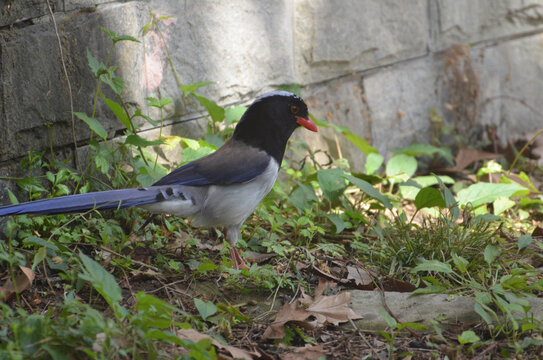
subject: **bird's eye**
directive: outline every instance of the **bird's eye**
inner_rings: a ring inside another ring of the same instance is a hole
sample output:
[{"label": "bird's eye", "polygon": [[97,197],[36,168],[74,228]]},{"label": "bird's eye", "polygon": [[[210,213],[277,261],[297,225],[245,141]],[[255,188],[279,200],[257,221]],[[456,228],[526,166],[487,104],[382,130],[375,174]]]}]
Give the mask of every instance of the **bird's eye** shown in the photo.
[{"label": "bird's eye", "polygon": [[290,105],[290,112],[293,114],[297,114],[299,112],[300,108],[299,106],[295,105]]}]

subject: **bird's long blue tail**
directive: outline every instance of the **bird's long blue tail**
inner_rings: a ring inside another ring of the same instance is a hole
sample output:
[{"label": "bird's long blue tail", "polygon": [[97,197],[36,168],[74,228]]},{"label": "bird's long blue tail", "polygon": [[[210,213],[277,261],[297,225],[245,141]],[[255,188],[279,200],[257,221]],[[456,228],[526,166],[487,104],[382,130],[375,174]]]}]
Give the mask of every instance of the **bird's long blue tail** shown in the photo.
[{"label": "bird's long blue tail", "polygon": [[71,195],[28,202],[4,206],[0,206],[0,216],[23,214],[58,214],[65,213],[82,212],[94,209],[100,210],[124,208],[149,204],[164,200],[163,191],[160,187],[150,188],[137,188],[114,190]]}]

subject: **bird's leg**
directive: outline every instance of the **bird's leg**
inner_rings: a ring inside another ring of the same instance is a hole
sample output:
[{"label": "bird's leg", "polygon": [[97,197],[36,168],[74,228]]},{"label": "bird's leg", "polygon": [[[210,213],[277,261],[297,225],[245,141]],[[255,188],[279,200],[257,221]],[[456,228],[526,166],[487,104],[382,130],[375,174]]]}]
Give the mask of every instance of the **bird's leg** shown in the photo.
[{"label": "bird's leg", "polygon": [[235,246],[237,242],[239,230],[239,226],[229,227],[231,228],[226,229],[226,239],[230,246],[230,255],[233,262],[233,268],[240,270],[244,268],[250,268],[245,262],[238,251]]}]

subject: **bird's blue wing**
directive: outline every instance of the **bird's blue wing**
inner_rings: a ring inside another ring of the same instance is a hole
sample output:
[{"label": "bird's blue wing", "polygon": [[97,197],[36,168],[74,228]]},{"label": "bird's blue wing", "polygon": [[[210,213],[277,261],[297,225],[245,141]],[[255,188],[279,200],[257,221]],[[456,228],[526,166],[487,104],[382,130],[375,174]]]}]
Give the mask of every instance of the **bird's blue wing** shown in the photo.
[{"label": "bird's blue wing", "polygon": [[182,185],[195,186],[218,185],[226,185],[247,182],[264,172],[272,158],[265,152],[235,140],[230,140],[214,153],[190,163],[186,164],[175,170],[152,185]]}]

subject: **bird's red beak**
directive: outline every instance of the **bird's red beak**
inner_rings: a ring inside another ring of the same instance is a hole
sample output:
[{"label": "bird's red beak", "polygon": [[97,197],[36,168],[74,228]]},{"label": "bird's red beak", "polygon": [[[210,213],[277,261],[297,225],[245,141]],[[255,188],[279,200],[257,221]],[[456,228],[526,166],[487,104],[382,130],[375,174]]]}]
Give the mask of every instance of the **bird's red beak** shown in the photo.
[{"label": "bird's red beak", "polygon": [[296,116],[297,122],[300,125],[311,131],[316,132],[318,132],[318,129],[315,123],[309,118],[305,118],[298,116]]}]

